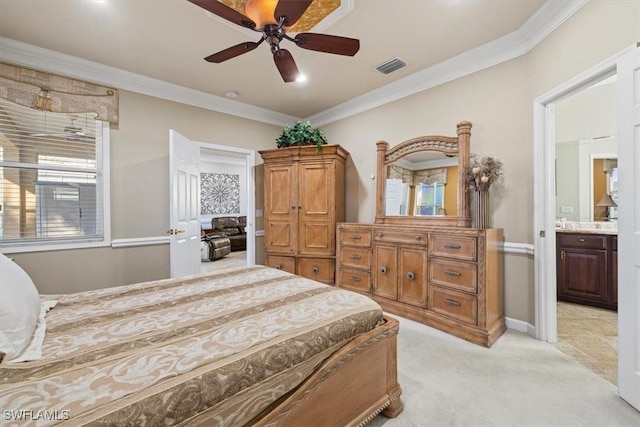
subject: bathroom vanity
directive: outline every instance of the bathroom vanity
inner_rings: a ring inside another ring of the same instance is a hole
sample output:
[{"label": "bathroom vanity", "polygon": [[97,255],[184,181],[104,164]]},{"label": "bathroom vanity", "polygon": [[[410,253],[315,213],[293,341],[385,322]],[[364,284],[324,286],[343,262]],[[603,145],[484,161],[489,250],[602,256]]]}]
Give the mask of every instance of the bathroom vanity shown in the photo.
[{"label": "bathroom vanity", "polygon": [[603,308],[617,311],[617,229],[610,227],[589,227],[581,224],[577,226],[570,224],[564,228],[556,228],[557,284],[557,300]]}]

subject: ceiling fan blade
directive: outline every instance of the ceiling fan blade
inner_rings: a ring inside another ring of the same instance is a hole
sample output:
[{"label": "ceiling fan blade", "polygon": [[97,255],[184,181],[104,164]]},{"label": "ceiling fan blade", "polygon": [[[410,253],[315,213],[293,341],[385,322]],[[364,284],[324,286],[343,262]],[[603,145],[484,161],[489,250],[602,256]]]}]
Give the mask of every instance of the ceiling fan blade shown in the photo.
[{"label": "ceiling fan blade", "polygon": [[256,24],[249,18],[224,4],[216,0],[187,0],[197,5],[210,12],[220,17],[238,25],[249,28],[255,28]]},{"label": "ceiling fan blade", "polygon": [[280,50],[274,53],[274,60],[277,67],[282,77],[285,82],[292,82],[296,80],[299,76],[299,72],[296,64],[292,56],[288,50],[284,49],[280,49]]},{"label": "ceiling fan blade", "polygon": [[220,63],[238,56],[250,51],[254,50],[263,40],[259,42],[244,42],[234,46],[228,48],[204,58],[207,62]]},{"label": "ceiling fan blade", "polygon": [[294,40],[298,46],[305,49],[329,53],[350,56],[354,56],[359,50],[360,44],[358,39],[323,34],[311,33],[298,33]]},{"label": "ceiling fan blade", "polygon": [[280,0],[277,5],[274,14],[277,21],[281,16],[286,16],[285,26],[288,27],[293,26],[297,22],[307,9],[312,2],[312,0]]}]

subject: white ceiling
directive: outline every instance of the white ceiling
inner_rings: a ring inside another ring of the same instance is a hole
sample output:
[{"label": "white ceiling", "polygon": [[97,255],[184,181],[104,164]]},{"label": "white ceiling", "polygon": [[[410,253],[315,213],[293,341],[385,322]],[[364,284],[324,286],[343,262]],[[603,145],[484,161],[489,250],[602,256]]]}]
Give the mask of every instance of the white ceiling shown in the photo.
[{"label": "white ceiling", "polygon": [[[239,27],[212,16],[199,7],[185,0],[0,0],[0,34],[5,42],[13,40],[69,55],[198,91],[193,93],[218,96],[228,108],[233,102],[244,108],[246,104],[280,114],[297,118],[309,118],[386,88],[431,69],[449,59],[517,33],[522,38],[522,29],[533,21],[553,21],[545,9],[556,13],[558,0],[546,5],[544,0],[359,0],[352,2],[352,10],[334,24],[318,32],[360,39],[361,48],[354,58],[304,50],[287,41],[281,42],[292,54],[300,70],[308,76],[307,83],[283,83],[265,43],[253,51],[220,64],[207,63],[203,57],[241,42],[259,39]],[[409,63],[407,67],[388,75],[377,72],[374,68],[397,55]],[[237,91],[238,97],[234,101],[223,98],[228,91]],[[108,83],[109,77],[104,75],[99,83]],[[7,60],[7,55],[3,55],[0,42],[0,59]]]}]

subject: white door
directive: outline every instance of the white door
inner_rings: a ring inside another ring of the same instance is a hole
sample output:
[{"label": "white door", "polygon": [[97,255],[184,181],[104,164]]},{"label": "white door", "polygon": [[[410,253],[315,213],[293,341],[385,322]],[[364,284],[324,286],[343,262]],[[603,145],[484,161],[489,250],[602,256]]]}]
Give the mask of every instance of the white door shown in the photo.
[{"label": "white door", "polygon": [[170,224],[170,253],[171,277],[180,277],[200,273],[200,241],[201,231],[199,214],[200,216],[199,144],[192,142],[174,130],[170,130]]},{"label": "white door", "polygon": [[618,370],[619,393],[621,397],[640,411],[640,51],[637,47],[619,59],[617,64],[618,106],[618,149],[619,195],[618,248],[619,259],[618,268],[618,348],[619,353]]}]

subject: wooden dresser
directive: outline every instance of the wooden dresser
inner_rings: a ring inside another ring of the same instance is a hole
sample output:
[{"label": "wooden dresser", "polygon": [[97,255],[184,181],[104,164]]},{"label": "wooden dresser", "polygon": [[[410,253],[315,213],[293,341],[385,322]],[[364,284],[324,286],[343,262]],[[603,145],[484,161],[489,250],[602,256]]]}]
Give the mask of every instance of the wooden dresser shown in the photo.
[{"label": "wooden dresser", "polygon": [[336,286],[367,294],[380,304],[384,310],[434,327],[480,345],[490,347],[506,330],[503,304],[503,234],[501,229],[441,228],[374,224],[342,223],[337,226],[337,263]]},{"label": "wooden dresser", "polygon": [[317,153],[315,145],[259,151],[264,161],[265,221],[265,243],[266,265],[293,273],[328,284],[334,284],[336,239],[335,235],[337,222],[344,221],[345,203],[345,161],[349,154],[340,145],[326,145]]}]

